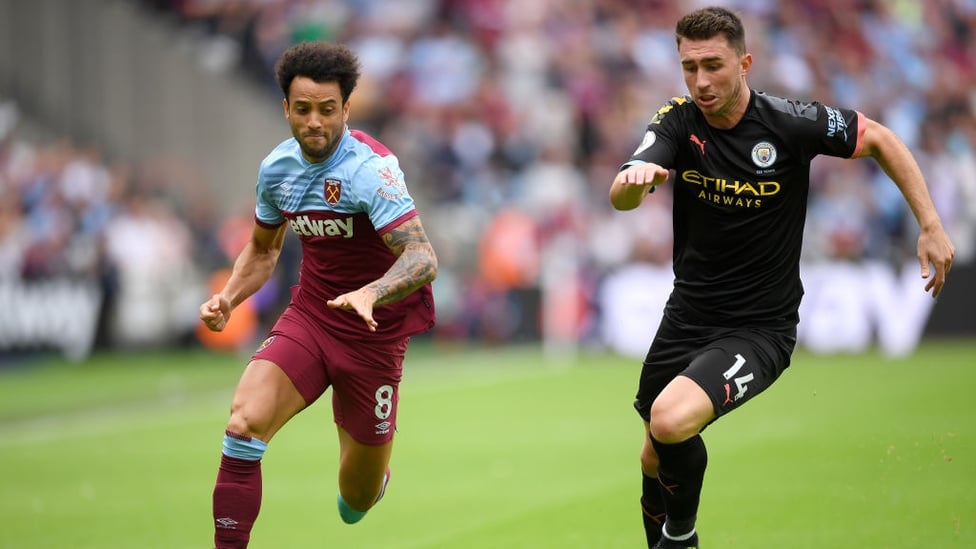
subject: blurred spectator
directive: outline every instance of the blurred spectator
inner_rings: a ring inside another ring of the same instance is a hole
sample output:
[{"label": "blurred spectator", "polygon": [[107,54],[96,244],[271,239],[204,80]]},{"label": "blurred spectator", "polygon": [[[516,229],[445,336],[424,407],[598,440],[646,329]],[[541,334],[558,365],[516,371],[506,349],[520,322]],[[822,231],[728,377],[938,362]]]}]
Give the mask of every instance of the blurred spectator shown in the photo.
[{"label": "blurred spectator", "polygon": [[[20,206],[16,201],[10,200],[0,201],[0,280],[15,280],[20,278],[24,270],[24,263],[26,258],[29,241],[28,226],[24,223]],[[0,178],[0,192],[9,196],[7,186]]]},{"label": "blurred spectator", "polygon": [[191,258],[191,237],[184,223],[176,217],[166,203],[154,197],[136,193],[128,196],[119,213],[107,226],[104,234],[107,257],[118,272],[119,288],[113,320],[113,344],[124,347],[135,347],[175,341],[182,331],[191,331],[195,324],[194,308],[187,302],[200,296],[199,292],[188,297],[186,291],[194,277],[188,268]]}]

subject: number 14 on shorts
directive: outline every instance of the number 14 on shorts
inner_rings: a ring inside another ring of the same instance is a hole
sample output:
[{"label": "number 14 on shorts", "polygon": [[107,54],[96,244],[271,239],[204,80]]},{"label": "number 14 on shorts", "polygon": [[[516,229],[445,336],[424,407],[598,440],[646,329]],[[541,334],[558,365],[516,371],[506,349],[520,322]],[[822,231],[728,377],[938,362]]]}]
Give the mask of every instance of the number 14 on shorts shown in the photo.
[{"label": "number 14 on shorts", "polygon": [[[738,392],[734,395],[731,394],[731,387],[730,383],[725,383],[726,399],[723,405],[730,404],[737,401],[744,396],[748,389],[747,384],[753,380],[755,376],[751,373],[739,377],[735,377],[733,380]],[[740,354],[736,354],[734,364],[727,370],[723,373],[723,377],[727,380],[732,379],[746,363],[746,359]]]}]

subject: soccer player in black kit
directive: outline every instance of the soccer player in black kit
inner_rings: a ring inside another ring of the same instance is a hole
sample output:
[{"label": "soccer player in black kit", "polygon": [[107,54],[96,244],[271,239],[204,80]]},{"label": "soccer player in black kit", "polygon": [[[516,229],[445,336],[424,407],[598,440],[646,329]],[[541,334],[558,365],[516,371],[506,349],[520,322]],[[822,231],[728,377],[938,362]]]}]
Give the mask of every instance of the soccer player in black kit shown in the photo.
[{"label": "soccer player in black kit", "polygon": [[634,406],[645,422],[640,460],[643,474],[641,505],[649,548],[698,548],[696,518],[707,458],[702,429],[763,391],[788,367],[795,342],[802,289],[799,264],[812,158],[821,154],[845,158],[872,157],[899,188],[921,227],[916,249],[926,290],[936,297],[943,287],[955,250],[932,203],[923,175],[909,150],[891,130],[853,110],[780,98],[749,89],[745,79],[754,59],[746,52],[743,25],[735,13],[715,6],[686,14],[675,26],[680,65],[690,95],[669,100],[652,118],[641,143],[614,179],[609,194],[612,205],[619,210],[635,209],[653,189],[673,176],[674,287],[643,365]]}]

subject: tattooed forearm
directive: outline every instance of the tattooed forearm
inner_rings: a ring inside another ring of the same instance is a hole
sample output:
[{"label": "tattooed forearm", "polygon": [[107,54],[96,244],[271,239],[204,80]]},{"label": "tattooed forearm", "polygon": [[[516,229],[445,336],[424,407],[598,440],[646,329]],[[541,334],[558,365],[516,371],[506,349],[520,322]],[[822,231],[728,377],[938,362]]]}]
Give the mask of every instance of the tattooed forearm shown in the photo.
[{"label": "tattooed forearm", "polygon": [[437,259],[432,247],[427,238],[419,218],[415,217],[383,235],[384,242],[398,258],[383,277],[366,286],[375,293],[377,299],[374,305],[382,305],[401,300],[422,286],[434,280],[437,273]]}]

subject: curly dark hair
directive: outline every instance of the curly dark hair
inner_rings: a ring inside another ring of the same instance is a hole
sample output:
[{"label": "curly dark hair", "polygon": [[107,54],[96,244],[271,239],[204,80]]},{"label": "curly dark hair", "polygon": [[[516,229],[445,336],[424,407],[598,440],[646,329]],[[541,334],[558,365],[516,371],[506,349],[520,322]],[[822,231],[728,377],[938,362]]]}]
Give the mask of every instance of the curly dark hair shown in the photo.
[{"label": "curly dark hair", "polygon": [[360,73],[360,63],[355,53],[346,45],[320,41],[304,42],[293,45],[284,52],[275,65],[276,79],[286,99],[288,99],[291,83],[297,77],[307,77],[318,83],[337,82],[340,88],[343,104],[347,101],[357,83]]},{"label": "curly dark hair", "polygon": [[746,54],[744,25],[738,15],[724,7],[706,7],[687,14],[680,19],[676,26],[676,41],[680,47],[681,39],[698,40],[706,40],[721,34],[726,38],[730,46],[740,55]]}]

